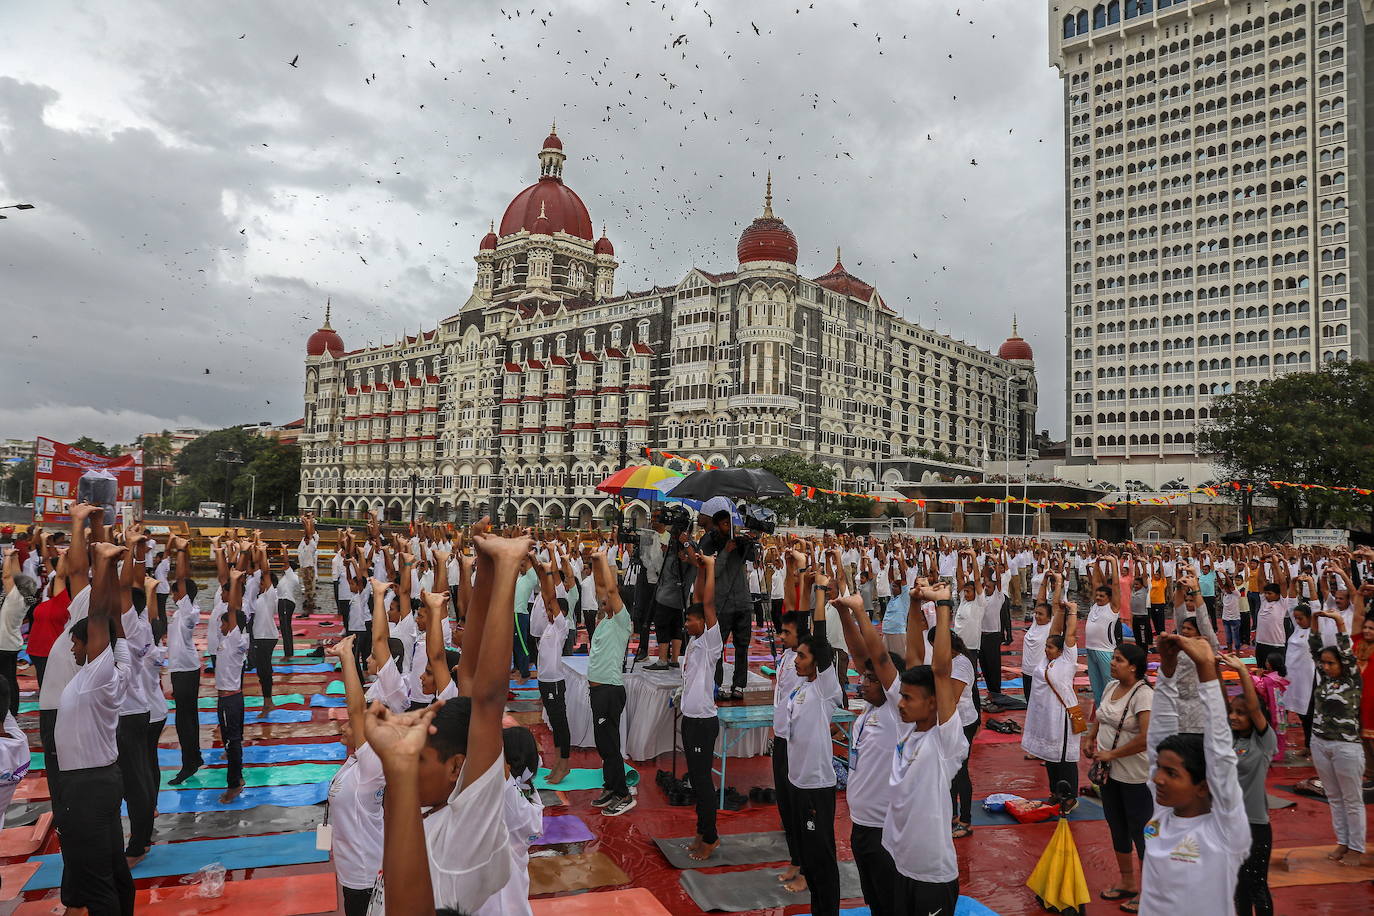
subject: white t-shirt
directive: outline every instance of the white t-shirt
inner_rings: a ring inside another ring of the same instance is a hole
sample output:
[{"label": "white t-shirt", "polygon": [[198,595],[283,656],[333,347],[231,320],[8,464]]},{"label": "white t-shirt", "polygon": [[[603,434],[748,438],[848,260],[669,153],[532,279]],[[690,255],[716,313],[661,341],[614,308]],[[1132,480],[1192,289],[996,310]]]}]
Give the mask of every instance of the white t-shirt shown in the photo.
[{"label": "white t-shirt", "polygon": [[792,786],[803,789],[818,789],[836,785],[831,734],[832,714],[842,700],[842,690],[833,667],[817,674],[815,680],[800,679],[787,698],[787,712],[789,723],[788,748],[788,779]]},{"label": "white t-shirt", "polygon": [[170,593],[170,585],[169,581],[170,569],[170,562],[165,556],[156,565],[153,575],[157,580],[156,593],[165,595]]},{"label": "white t-shirt", "polygon": [[[905,726],[891,757],[889,771],[890,793],[883,826],[883,846],[892,856],[897,870],[912,880],[935,883],[949,882],[958,878],[958,866],[951,834],[952,805],[949,786],[970,748],[956,715],[926,732],[917,732],[914,726]],[[899,681],[895,681],[888,694],[890,705],[900,701]]]},{"label": "white t-shirt", "polygon": [[212,656],[217,655],[221,637],[221,622],[228,609],[227,603],[224,599],[223,589],[220,585],[215,586],[212,608],[207,625],[207,651]]},{"label": "white t-shirt", "polygon": [[303,568],[311,568],[315,567],[317,560],[318,537],[312,538],[304,538],[298,543],[297,552],[297,556],[298,564]]},{"label": "white t-shirt", "polygon": [[[892,754],[895,750],[901,725],[896,701],[889,699],[882,706],[875,706],[865,703],[851,729],[850,768],[847,789],[848,806],[853,824],[882,828],[890,802],[891,788],[890,778]],[[900,680],[894,680],[894,687],[900,687]]]},{"label": "white t-shirt", "polygon": [[250,642],[250,636],[248,632],[237,627],[232,627],[229,633],[221,636],[215,661],[215,684],[217,690],[234,692],[241,691],[243,669]]},{"label": "white t-shirt", "polygon": [[510,878],[509,832],[506,826],[504,797],[506,784],[504,759],[499,754],[491,767],[463,791],[461,777],[446,805],[423,821],[435,907],[474,912],[505,886]]},{"label": "white t-shirt", "polygon": [[1234,621],[1239,621],[1241,618],[1240,606],[1241,594],[1237,591],[1222,591],[1220,594],[1221,598],[1222,610],[1221,616],[1223,620]]},{"label": "white t-shirt", "polygon": [[980,645],[982,629],[982,623],[984,607],[984,595],[978,594],[973,601],[965,601],[960,603],[954,615],[953,628],[963,641],[966,648],[972,651],[976,651]]},{"label": "white t-shirt", "polygon": [[365,698],[369,703],[375,700],[383,702],[391,711],[399,713],[406,712],[410,704],[410,693],[404,677],[398,669],[394,658],[389,657],[380,669],[376,678],[366,691]]},{"label": "white t-shirt", "polygon": [[1120,618],[1116,608],[1111,605],[1102,605],[1094,604],[1090,609],[1086,622],[1085,633],[1085,648],[1089,650],[1112,652],[1116,646],[1113,628]]},{"label": "white t-shirt", "polygon": [[299,577],[295,570],[288,567],[278,578],[277,589],[279,598],[291,601],[298,610],[301,606],[303,601],[303,588]]},{"label": "white t-shirt", "polygon": [[332,854],[340,885],[355,890],[371,890],[382,865],[383,841],[383,806],[385,791],[385,779],[380,759],[368,744],[363,744],[339,769],[330,783],[328,817],[333,829]]},{"label": "white t-shirt", "polygon": [[278,623],[278,592],[274,586],[269,586],[266,590],[256,597],[253,603],[251,626],[253,639],[274,640],[280,638],[280,631]]},{"label": "white t-shirt", "polygon": [[1262,598],[1257,612],[1256,642],[1267,645],[1280,646],[1285,644],[1286,636],[1283,623],[1297,603],[1293,598],[1282,597],[1277,601],[1272,601]]},{"label": "white t-shirt", "polygon": [[194,643],[195,630],[200,620],[200,610],[187,595],[177,601],[171,617],[167,633],[168,647],[168,665],[172,672],[197,671],[201,668],[201,656]]},{"label": "white t-shirt", "polygon": [[3,723],[3,734],[0,734],[0,811],[7,810],[19,783],[29,771],[31,758],[27,737],[18,724],[14,716],[6,710]]},{"label": "white t-shirt", "polygon": [[774,569],[770,577],[769,591],[770,599],[777,600],[781,600],[785,597],[784,593],[785,585],[785,573],[780,569]]},{"label": "white t-shirt", "polygon": [[684,683],[681,705],[682,716],[701,719],[716,718],[718,714],[713,692],[715,661],[721,657],[723,642],[720,626],[716,624],[705,629],[702,635],[691,639],[685,652],[683,669]]},{"label": "white t-shirt", "polygon": [[371,619],[370,600],[370,595],[363,593],[348,596],[349,601],[347,627],[347,631],[358,632],[365,631]]},{"label": "white t-shirt", "polygon": [[[1023,638],[1022,651],[1022,670],[1027,674],[1035,669],[1044,660],[1044,650],[1050,626],[1048,622],[1044,624],[1034,623],[1027,629]],[[1025,701],[1029,702],[1028,696]]]},{"label": "white t-shirt", "polygon": [[[964,687],[959,698],[957,712],[961,727],[965,727],[979,720],[979,713],[973,701],[973,691],[975,675],[973,664],[965,654],[956,654],[952,662],[952,678],[963,683]],[[1000,692],[1000,683],[987,685],[990,691]]]},{"label": "white t-shirt", "polygon": [[559,612],[552,621],[548,620],[547,611],[542,609],[531,615],[531,636],[538,639],[537,657],[536,661],[539,682],[555,683],[565,681],[564,666],[562,662],[562,653],[570,625],[567,615]]},{"label": "white t-shirt", "polygon": [[0,650],[15,652],[21,651],[25,647],[21,629],[26,610],[27,604],[21,591],[16,587],[5,594],[3,603],[0,607]]},{"label": "white t-shirt", "polygon": [[147,659],[152,646],[152,630],[146,619],[131,607],[122,616],[123,629],[126,635],[124,640],[129,654],[130,671],[126,681],[120,705],[120,716],[141,714],[149,711],[149,698],[145,692],[146,679],[143,669],[145,665],[152,663]]},{"label": "white t-shirt", "polygon": [[787,698],[800,681],[796,668],[796,652],[792,649],[785,649],[779,662],[775,678],[774,703],[774,736],[786,740],[789,736],[789,719],[787,713]]},{"label": "white t-shirt", "polygon": [[69,616],[66,626],[51,648],[39,698],[40,710],[58,710],[64,690],[79,670],[72,653],[71,628],[77,621],[86,617],[88,613],[90,597],[90,586],[86,585],[72,600],[69,606]]},{"label": "white t-shirt", "polygon": [[531,913],[529,897],[529,847],[542,831],[543,821],[543,808],[536,795],[531,797],[513,777],[507,777],[504,798],[503,819],[509,835],[508,847],[511,861],[511,875],[505,886],[475,911],[474,916],[524,916]]},{"label": "white t-shirt", "polygon": [[983,613],[981,623],[981,634],[1001,633],[1001,617],[1002,607],[1005,600],[1005,594],[1003,590],[997,590],[990,595],[984,594],[982,598],[983,604]]},{"label": "white t-shirt", "polygon": [[62,692],[54,730],[54,742],[63,771],[108,766],[115,763],[118,755],[116,733],[120,703],[129,674],[129,655],[123,639],[80,666]]}]

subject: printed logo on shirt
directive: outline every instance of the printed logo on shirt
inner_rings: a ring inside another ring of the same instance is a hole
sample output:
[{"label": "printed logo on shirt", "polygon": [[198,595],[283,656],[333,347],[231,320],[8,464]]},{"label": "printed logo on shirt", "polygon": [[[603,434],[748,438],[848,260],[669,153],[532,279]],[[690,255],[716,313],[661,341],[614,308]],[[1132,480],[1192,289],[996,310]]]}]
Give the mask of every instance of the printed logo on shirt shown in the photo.
[{"label": "printed logo on shirt", "polygon": [[1157,838],[1159,834],[1159,830],[1160,826],[1158,820],[1152,820],[1148,822],[1143,831],[1144,838],[1148,840]]},{"label": "printed logo on shirt", "polygon": [[1200,847],[1193,835],[1189,834],[1170,852],[1170,860],[1184,864],[1196,864],[1200,858]]}]

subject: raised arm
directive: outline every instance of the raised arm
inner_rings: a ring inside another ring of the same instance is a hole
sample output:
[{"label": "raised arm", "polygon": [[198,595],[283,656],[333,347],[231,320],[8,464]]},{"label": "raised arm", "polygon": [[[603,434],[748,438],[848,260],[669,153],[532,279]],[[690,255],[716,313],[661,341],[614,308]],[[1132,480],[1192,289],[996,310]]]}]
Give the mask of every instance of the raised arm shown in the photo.
[{"label": "raised arm", "polygon": [[1219,655],[1219,660],[1238,674],[1245,705],[1255,731],[1262,734],[1269,728],[1266,716],[1252,677],[1246,665],[1242,659],[1234,655]]},{"label": "raised arm", "polygon": [[933,651],[932,670],[935,678],[938,722],[942,724],[956,714],[958,702],[965,684],[952,678],[952,658],[951,627],[952,605],[950,588],[947,583],[940,583],[926,593],[936,604],[937,618]]},{"label": "raised arm", "polygon": [[919,577],[916,586],[909,589],[909,597],[907,617],[904,661],[908,668],[918,664],[918,660],[924,660],[926,656],[925,631],[927,624],[923,608],[924,595],[929,583],[924,577]]},{"label": "raised arm", "polygon": [[364,721],[366,704],[364,698],[364,691],[353,654],[355,636],[349,634],[325,650],[325,655],[338,659],[345,691],[348,715],[351,727],[351,744],[345,748],[350,754],[355,752],[364,740]]},{"label": "raised arm", "polygon": [[103,514],[103,508],[87,504],[76,504],[71,507],[71,544],[67,554],[67,566],[70,593],[74,596],[80,593],[90,583],[91,553],[85,520],[90,517],[93,521]]},{"label": "raised arm", "polygon": [[407,916],[436,912],[426,842],[422,821],[419,788],[419,756],[426,744],[432,720],[442,702],[413,713],[394,714],[379,702],[374,702],[365,714],[366,741],[382,761],[385,779],[383,857],[382,868],[386,881],[385,916]]},{"label": "raised arm", "polygon": [[445,616],[449,595],[446,590],[425,593],[423,597],[424,612],[428,614],[425,633],[427,662],[434,684],[434,691],[436,696],[447,688],[452,681],[444,639],[442,622]]},{"label": "raised arm", "polygon": [[508,691],[509,648],[512,643],[514,623],[513,609],[515,582],[521,563],[531,546],[530,537],[503,538],[485,534],[477,542],[478,555],[491,565],[490,599],[480,635],[483,646],[471,690],[472,706],[466,759],[461,774],[462,788],[468,787],[487,771],[504,754],[502,723]]},{"label": "raised arm", "polygon": [[390,632],[389,622],[386,611],[385,596],[391,584],[376,579],[370,579],[372,599],[371,655],[376,669],[380,670],[390,656],[390,651],[388,643]]}]

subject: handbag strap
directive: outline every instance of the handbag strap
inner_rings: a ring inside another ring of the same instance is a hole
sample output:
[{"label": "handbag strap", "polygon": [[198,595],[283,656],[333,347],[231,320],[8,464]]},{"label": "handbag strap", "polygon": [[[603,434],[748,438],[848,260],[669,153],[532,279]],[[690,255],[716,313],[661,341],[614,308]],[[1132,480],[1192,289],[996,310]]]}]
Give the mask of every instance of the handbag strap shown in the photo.
[{"label": "handbag strap", "polygon": [[1049,665],[1046,669],[1045,683],[1052,691],[1066,712],[1072,708],[1078,708],[1079,704],[1075,703],[1073,707],[1069,706],[1058,692],[1049,676]]},{"label": "handbag strap", "polygon": [[1137,681],[1126,698],[1125,706],[1121,717],[1114,727],[1114,736],[1112,744],[1108,749],[1112,750],[1118,742],[1122,728],[1130,713],[1131,703],[1139,688],[1143,685],[1144,681]]}]

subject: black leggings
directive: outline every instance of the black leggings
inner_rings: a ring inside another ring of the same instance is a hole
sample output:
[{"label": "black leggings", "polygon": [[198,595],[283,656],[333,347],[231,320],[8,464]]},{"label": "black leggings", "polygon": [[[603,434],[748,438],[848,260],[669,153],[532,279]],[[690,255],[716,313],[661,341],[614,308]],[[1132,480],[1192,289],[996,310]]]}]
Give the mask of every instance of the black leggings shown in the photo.
[{"label": "black leggings", "polygon": [[343,899],[343,909],[345,916],[366,916],[373,893],[373,889],[356,889],[340,886]]},{"label": "black leggings", "polygon": [[1138,646],[1148,649],[1152,644],[1152,622],[1148,613],[1144,615],[1133,615],[1132,620],[1134,631],[1135,641]]},{"label": "black leggings", "polygon": [[1111,834],[1114,852],[1122,855],[1130,853],[1133,847],[1143,861],[1144,849],[1144,829],[1152,814],[1153,800],[1146,784],[1123,783],[1109,777],[1101,790],[1101,801]]},{"label": "black leggings", "polygon": [[793,829],[798,838],[801,871],[807,882],[810,895],[812,916],[838,916],[841,893],[835,839],[835,818],[836,786],[816,789],[803,789],[792,786],[792,809]]},{"label": "black leggings", "polygon": [[775,736],[771,755],[776,801],[778,807],[780,824],[784,832],[789,852],[790,866],[800,867],[800,855],[798,849],[797,838],[793,831],[791,786],[788,780],[788,760],[787,739]]},{"label": "black leggings", "polygon": [[695,797],[697,818],[695,831],[707,845],[717,842],[717,792],[712,777],[712,769],[719,726],[718,717],[702,718],[683,716],[681,720],[682,743],[688,773]]},{"label": "black leggings", "polygon": [[130,825],[129,842],[125,852],[130,858],[145,855],[150,844],[153,830],[155,794],[147,758],[148,752],[147,736],[149,721],[149,713],[120,715],[116,730],[119,771],[121,775],[122,796],[127,806]]},{"label": "black leggings", "polygon": [[1049,782],[1050,795],[1055,795],[1058,790],[1058,785],[1061,781],[1068,784],[1073,795],[1077,795],[1079,786],[1078,779],[1078,766],[1076,762],[1052,761],[1043,761]]},{"label": "black leggings", "polygon": [[957,878],[952,881],[939,883],[917,881],[899,873],[895,890],[896,912],[905,916],[954,916],[959,899],[959,882]]},{"label": "black leggings", "polygon": [[171,678],[176,715],[175,726],[181,753],[181,772],[188,773],[198,769],[204,762],[199,740],[198,703],[199,685],[201,674],[199,670],[172,671]]},{"label": "black leggings", "polygon": [[539,685],[543,709],[549,720],[554,745],[561,759],[567,760],[570,756],[570,732],[566,709],[566,687],[564,681],[547,682],[540,680]]},{"label": "black leggings", "polygon": [[1267,878],[1272,847],[1272,825],[1250,823],[1251,845],[1249,854],[1240,867],[1234,897],[1235,910],[1238,916],[1272,916],[1274,910]]},{"label": "black leggings", "polygon": [[272,655],[277,643],[277,639],[252,639],[251,643],[255,668],[265,702],[271,702],[273,683],[273,676]]},{"label": "black leggings", "polygon": [[864,899],[871,916],[893,916],[896,912],[892,898],[893,889],[900,876],[891,855],[882,845],[883,828],[853,823],[851,833],[851,845]]},{"label": "black leggings", "polygon": [[134,913],[135,890],[125,855],[120,810],[122,780],[119,766],[113,765],[71,770],[64,774],[65,790],[62,804],[54,808],[54,820],[61,834],[61,853],[63,865],[63,904],[88,908],[90,913],[102,916],[127,916]]},{"label": "black leggings", "polygon": [[629,795],[624,769],[625,764],[621,750],[620,722],[626,703],[626,691],[623,685],[592,684],[590,688],[590,704],[593,716],[595,746],[602,760],[603,778],[603,787],[615,797],[623,797]]},{"label": "black leggings", "polygon": [[9,711],[17,717],[19,713],[20,695],[19,686],[17,678],[17,661],[18,651],[0,650],[0,675],[9,683]]},{"label": "black leggings", "polygon": [[952,779],[950,790],[951,797],[959,822],[965,824],[971,823],[972,785],[969,770],[972,742],[980,727],[980,721],[976,720],[962,729],[969,744],[969,750],[964,757],[960,768]]}]

